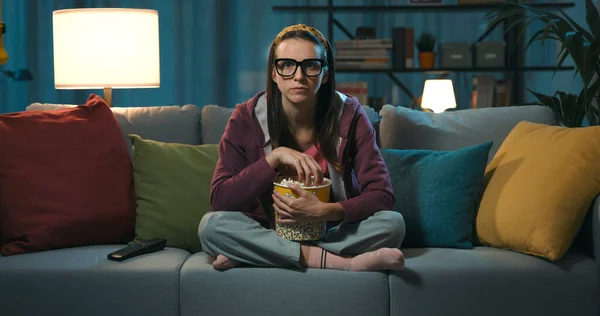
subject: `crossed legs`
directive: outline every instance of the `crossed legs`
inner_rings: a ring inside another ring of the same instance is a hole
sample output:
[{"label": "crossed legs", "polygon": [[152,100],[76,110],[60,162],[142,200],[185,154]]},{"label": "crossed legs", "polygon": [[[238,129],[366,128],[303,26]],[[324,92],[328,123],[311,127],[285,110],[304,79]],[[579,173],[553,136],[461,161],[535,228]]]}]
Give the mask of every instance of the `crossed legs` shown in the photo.
[{"label": "crossed legs", "polygon": [[203,249],[207,254],[215,258],[213,266],[218,269],[228,269],[243,264],[258,266],[293,267],[302,267],[359,271],[384,270],[395,270],[404,267],[404,257],[399,249],[405,234],[405,225],[401,214],[390,211],[381,211],[360,222],[341,224],[329,230],[321,241],[314,243],[299,243],[281,238],[272,230],[266,229],[250,218],[239,212],[212,212],[204,216],[199,227],[199,235]]}]

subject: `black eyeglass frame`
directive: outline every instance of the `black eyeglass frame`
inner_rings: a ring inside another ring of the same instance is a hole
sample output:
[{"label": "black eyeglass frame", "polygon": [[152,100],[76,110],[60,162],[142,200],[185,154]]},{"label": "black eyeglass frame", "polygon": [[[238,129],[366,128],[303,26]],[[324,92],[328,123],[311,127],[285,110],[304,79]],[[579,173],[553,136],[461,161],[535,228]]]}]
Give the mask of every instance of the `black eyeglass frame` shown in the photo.
[{"label": "black eyeglass frame", "polygon": [[[301,61],[298,61],[294,59],[288,58],[277,58],[273,60],[273,65],[279,75],[284,78],[290,78],[294,76],[299,66],[301,70],[306,77],[317,77],[322,74],[323,69],[327,68],[327,65],[324,59],[314,58],[305,59]],[[295,63],[296,66],[292,74],[288,75],[282,75],[279,71],[277,64],[277,63],[281,61],[287,61]],[[305,70],[303,66],[305,62],[314,62],[312,61],[317,61],[321,63],[322,66],[318,74],[314,75],[308,75]]]}]

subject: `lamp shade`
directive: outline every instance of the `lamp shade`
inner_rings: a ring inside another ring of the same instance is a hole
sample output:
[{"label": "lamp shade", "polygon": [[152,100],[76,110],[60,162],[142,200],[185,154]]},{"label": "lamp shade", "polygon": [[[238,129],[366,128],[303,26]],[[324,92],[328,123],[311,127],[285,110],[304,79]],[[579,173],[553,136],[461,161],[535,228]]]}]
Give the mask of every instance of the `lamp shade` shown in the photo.
[{"label": "lamp shade", "polygon": [[428,109],[436,113],[440,113],[450,108],[456,108],[456,102],[452,80],[450,79],[433,79],[425,81],[422,100],[421,103],[421,108]]},{"label": "lamp shade", "polygon": [[55,88],[60,89],[134,88],[151,88],[160,86],[159,30],[158,15],[157,10],[110,8],[86,8],[78,9],[57,10],[53,12],[53,40]]}]

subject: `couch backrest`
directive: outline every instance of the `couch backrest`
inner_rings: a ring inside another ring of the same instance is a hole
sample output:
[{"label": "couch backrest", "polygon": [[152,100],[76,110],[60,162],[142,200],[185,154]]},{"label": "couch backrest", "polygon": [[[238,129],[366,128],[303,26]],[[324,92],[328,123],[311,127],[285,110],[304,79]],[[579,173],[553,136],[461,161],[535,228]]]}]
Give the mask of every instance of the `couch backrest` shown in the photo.
[{"label": "couch backrest", "polygon": [[460,110],[440,113],[423,112],[403,107],[395,107],[391,105],[384,105],[380,113],[381,118],[380,127],[381,148],[408,149],[454,150],[483,143],[489,141],[494,141],[489,156],[488,162],[492,159],[506,137],[518,122],[525,120],[537,123],[553,125],[557,124],[552,111],[549,107],[541,106],[524,106],[502,107]]},{"label": "couch backrest", "polygon": [[[491,159],[513,127],[521,120],[553,125],[557,123],[550,108],[542,106],[523,106],[461,110],[436,114],[408,109],[408,108],[385,105],[379,113],[381,117],[379,121],[374,111],[366,106],[362,106],[378,133],[378,142],[382,148],[409,149],[454,150],[492,140],[494,144],[490,152],[489,161]],[[194,104],[179,106],[174,105],[141,107],[111,107],[127,145],[130,147],[131,143],[127,135],[138,134],[143,138],[166,142],[189,144],[218,144],[234,109],[213,105],[206,105],[201,109]],[[52,104],[32,103],[25,110],[50,110],[77,106],[70,104]]]},{"label": "couch backrest", "polygon": [[230,117],[234,110],[234,108],[227,108],[215,105],[207,105],[202,108],[201,121],[202,139],[205,144],[219,144],[219,143],[224,132],[228,121]]},{"label": "couch backrest", "polygon": [[[174,105],[139,107],[115,107],[111,108],[120,127],[128,148],[132,146],[127,134],[137,134],[144,138],[164,142],[170,142],[188,144],[219,144],[229,119],[235,109],[214,105],[205,105],[201,109],[195,105],[188,104],[181,106]],[[26,111],[37,110],[51,110],[78,106],[73,104],[33,103],[26,107]],[[367,106],[362,106],[369,119],[377,128],[378,120],[377,113],[371,108]]]},{"label": "couch backrest", "polygon": [[[131,142],[128,136],[130,134],[136,134],[145,139],[149,139],[163,142],[189,144],[194,145],[202,144],[202,133],[200,127],[201,111],[197,106],[188,104],[189,105],[177,106],[173,105],[165,106],[133,107],[111,107],[122,133],[131,157]],[[34,103],[26,108],[27,111],[36,110],[50,110],[78,106],[67,104],[48,104]]]}]

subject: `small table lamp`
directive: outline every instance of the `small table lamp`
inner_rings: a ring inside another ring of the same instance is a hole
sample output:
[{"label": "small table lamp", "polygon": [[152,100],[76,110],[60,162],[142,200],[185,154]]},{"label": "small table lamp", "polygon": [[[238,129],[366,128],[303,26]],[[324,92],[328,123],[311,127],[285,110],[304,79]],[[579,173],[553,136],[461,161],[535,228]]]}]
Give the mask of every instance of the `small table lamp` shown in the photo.
[{"label": "small table lamp", "polygon": [[425,81],[422,100],[421,103],[421,108],[425,109],[429,109],[435,113],[440,113],[450,108],[456,108],[456,102],[452,80],[450,79],[431,79]]},{"label": "small table lamp", "polygon": [[86,8],[59,10],[53,12],[54,79],[56,89],[104,89],[104,98],[108,105],[112,105],[112,88],[155,88],[160,86],[159,29],[158,14],[157,10],[113,8]]}]

